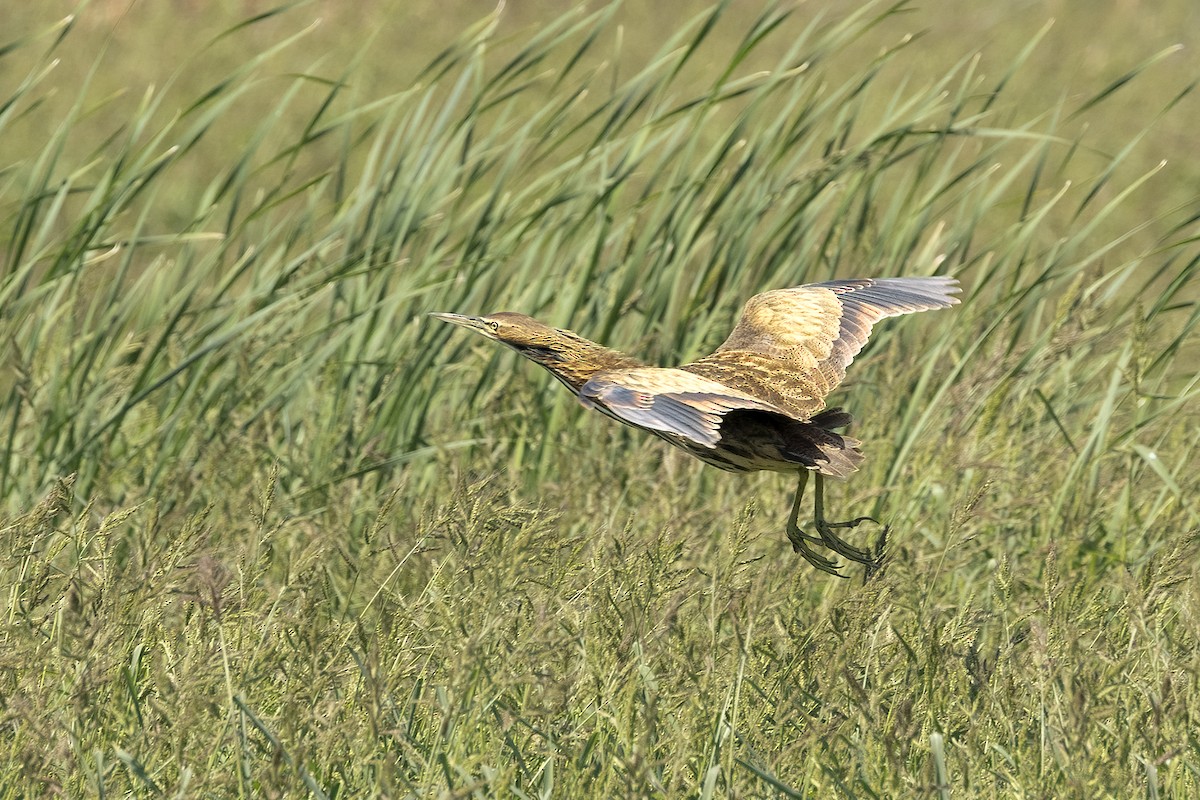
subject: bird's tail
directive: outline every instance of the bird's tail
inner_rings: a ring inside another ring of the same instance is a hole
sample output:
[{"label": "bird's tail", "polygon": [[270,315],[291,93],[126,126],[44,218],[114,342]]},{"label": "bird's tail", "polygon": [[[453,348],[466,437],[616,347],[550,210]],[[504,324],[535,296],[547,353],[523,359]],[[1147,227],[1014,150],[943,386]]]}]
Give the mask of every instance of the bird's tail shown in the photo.
[{"label": "bird's tail", "polygon": [[860,450],[861,441],[838,433],[832,429],[847,427],[852,421],[852,416],[842,408],[824,410],[806,422],[797,424],[796,438],[803,442],[801,448],[808,457],[802,459],[806,466],[830,477],[844,478],[856,470],[865,458]]},{"label": "bird's tail", "polygon": [[842,408],[834,408],[830,409],[825,409],[810,419],[809,422],[827,430],[831,430],[837,428],[843,428],[849,426],[853,420],[852,416]]}]

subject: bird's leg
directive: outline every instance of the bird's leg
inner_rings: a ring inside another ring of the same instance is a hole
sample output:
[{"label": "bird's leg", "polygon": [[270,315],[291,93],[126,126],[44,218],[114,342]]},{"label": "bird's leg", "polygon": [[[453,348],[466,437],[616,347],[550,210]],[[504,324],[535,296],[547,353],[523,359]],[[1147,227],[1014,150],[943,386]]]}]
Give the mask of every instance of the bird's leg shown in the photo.
[{"label": "bird's leg", "polygon": [[823,476],[818,472],[816,476],[814,514],[814,523],[823,544],[840,555],[867,566],[869,570],[877,566],[878,557],[867,550],[861,549],[847,543],[834,533],[834,528],[853,528],[865,521],[870,521],[879,524],[873,517],[865,516],[842,522],[831,522],[825,519],[823,504],[824,482]]},{"label": "bird's leg", "polygon": [[820,570],[839,577],[844,577],[837,571],[839,566],[837,562],[811,549],[807,543],[825,544],[823,538],[809,535],[800,529],[798,525],[799,510],[808,479],[808,470],[801,468],[799,481],[786,530],[795,552],[799,553],[814,566]]}]

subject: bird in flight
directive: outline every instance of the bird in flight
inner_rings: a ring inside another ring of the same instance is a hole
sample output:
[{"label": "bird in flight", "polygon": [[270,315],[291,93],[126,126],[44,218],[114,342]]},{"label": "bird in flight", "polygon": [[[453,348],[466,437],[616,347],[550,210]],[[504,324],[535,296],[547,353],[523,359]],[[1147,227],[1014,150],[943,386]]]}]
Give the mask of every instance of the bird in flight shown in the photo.
[{"label": "bird in flight", "polygon": [[[846,478],[862,461],[861,442],[836,431],[851,424],[852,416],[840,408],[826,408],[825,398],[843,381],[848,366],[865,345],[874,324],[884,318],[957,305],[958,281],[948,276],[835,280],[764,292],[749,299],[733,332],[714,353],[676,368],[654,367],[567,330],[553,328],[520,313],[502,312],[482,316],[436,313],[430,316],[470,329],[507,346],[548,370],[588,408],[656,435],[709,464],[734,473],[764,470],[800,474],[786,531],[794,550],[821,571],[840,576],[838,561],[815,546],[865,566],[869,576],[879,565],[881,545],[874,553],[844,541],[835,531],[875,520],[867,516],[835,523],[824,516],[824,477]],[[810,472],[815,476],[814,536],[798,527],[799,510]]]}]

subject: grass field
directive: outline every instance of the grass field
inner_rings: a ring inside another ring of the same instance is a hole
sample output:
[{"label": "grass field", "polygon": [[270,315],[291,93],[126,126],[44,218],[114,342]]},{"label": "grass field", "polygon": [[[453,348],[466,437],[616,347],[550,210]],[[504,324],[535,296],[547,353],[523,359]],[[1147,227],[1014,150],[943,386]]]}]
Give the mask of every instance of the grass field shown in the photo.
[{"label": "grass field", "polygon": [[[1053,3],[780,4],[574,6],[564,3],[305,3],[281,9],[253,3],[0,3],[0,439],[0,721],[0,797],[1115,797],[1200,797],[1200,345],[1200,170],[1194,157],[1200,15],[1191,2]],[[868,462],[828,497],[834,515],[876,514],[892,526],[887,569],[869,582],[824,576],[793,554],[783,531],[794,481],[782,475],[725,475],[581,408],[549,376],[496,347],[427,319],[425,312],[519,310],[665,365],[718,345],[749,295],[814,279],[939,272],[961,278],[962,306],[882,324],[833,401],[852,410]]]}]

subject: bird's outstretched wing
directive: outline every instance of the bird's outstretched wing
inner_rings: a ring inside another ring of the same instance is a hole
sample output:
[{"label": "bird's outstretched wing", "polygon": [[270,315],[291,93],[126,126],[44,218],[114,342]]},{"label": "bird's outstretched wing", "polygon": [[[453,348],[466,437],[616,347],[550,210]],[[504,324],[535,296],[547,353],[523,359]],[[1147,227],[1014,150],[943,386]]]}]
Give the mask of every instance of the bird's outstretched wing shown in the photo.
[{"label": "bird's outstretched wing", "polygon": [[752,409],[787,416],[784,411],[767,402],[698,375],[678,369],[645,367],[598,373],[580,388],[579,398],[583,404],[631,425],[659,433],[673,435],[710,448],[720,441],[722,419],[733,409]]},{"label": "bird's outstretched wing", "polygon": [[883,318],[952,306],[959,302],[953,295],[959,292],[957,281],[949,276],[839,280],[765,292],[749,299],[739,321],[727,340],[712,354],[680,368],[745,395],[765,401],[799,419],[807,419],[824,407],[824,398],[844,379],[846,368],[865,345],[874,324]]}]

